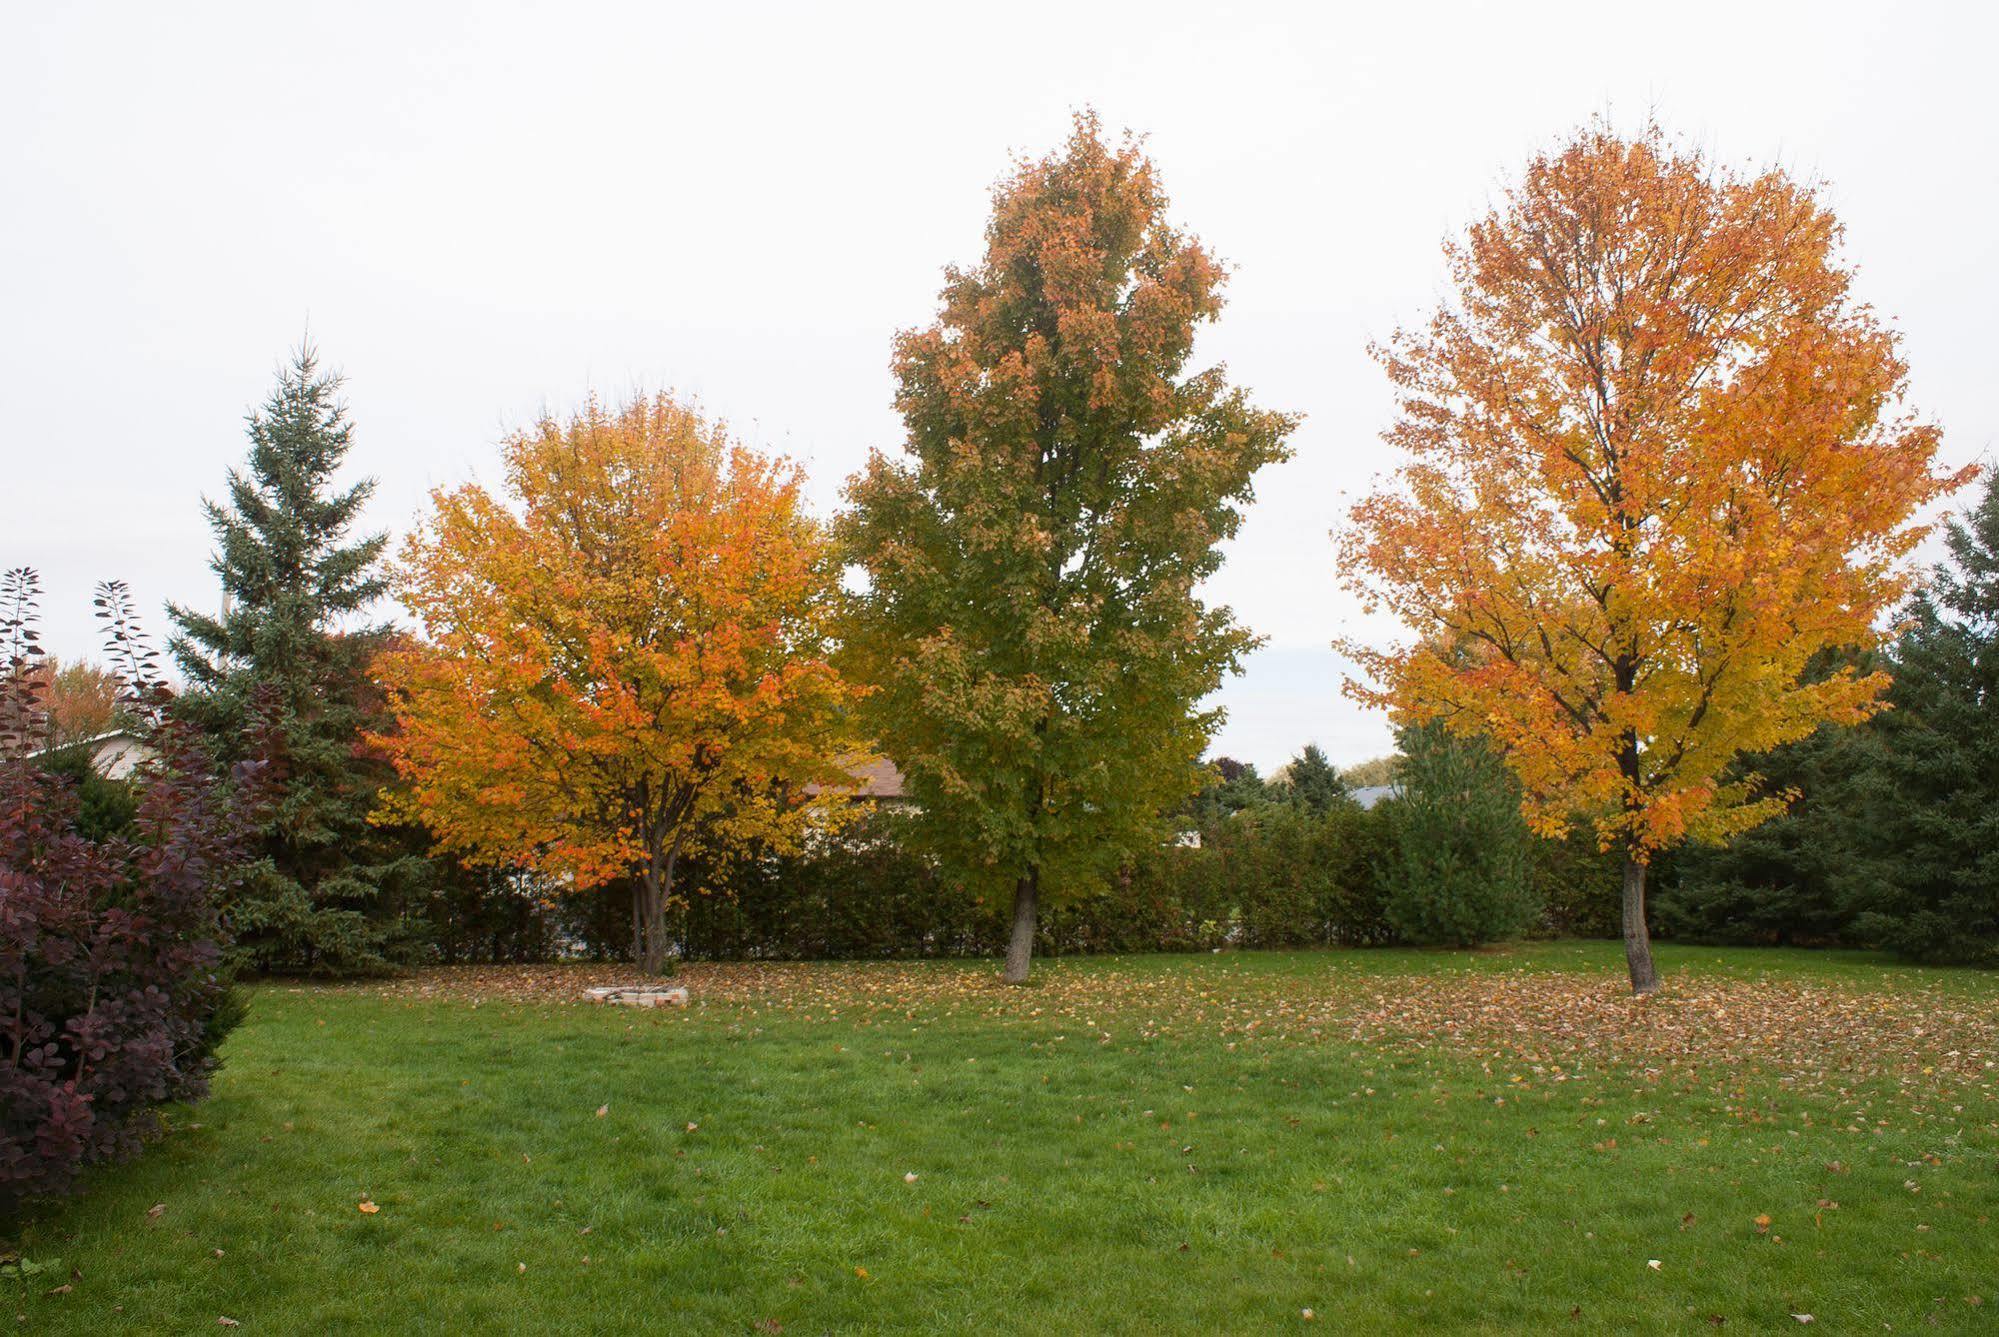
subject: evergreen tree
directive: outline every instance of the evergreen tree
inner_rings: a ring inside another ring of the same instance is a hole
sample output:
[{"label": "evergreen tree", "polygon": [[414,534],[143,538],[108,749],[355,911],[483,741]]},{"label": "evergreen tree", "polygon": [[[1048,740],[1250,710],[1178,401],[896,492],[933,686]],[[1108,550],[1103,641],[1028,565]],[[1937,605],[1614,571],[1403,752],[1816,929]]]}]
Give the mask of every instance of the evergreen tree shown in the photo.
[{"label": "evergreen tree", "polygon": [[1348,797],[1347,788],[1339,774],[1316,744],[1308,744],[1300,755],[1289,764],[1288,775],[1291,801],[1313,813],[1323,815]]},{"label": "evergreen tree", "polygon": [[385,628],[349,625],[381,597],[385,586],[376,569],[387,535],[350,539],[349,531],[375,485],[369,478],[341,489],[334,482],[353,440],[337,374],[324,373],[309,343],[295,353],[266,404],[248,418],[248,465],[229,473],[227,505],[203,500],[218,546],[210,565],[221,579],[225,602],[218,617],[170,604],[177,630],[170,647],[190,687],[177,707],[202,729],[223,761],[237,761],[254,708],[270,710],[281,749],[282,796],[258,836],[260,857],[225,913],[247,963],[262,969],[350,970],[379,962],[384,935],[377,922],[382,887],[420,871],[366,822],[385,769],[360,746],[369,706],[366,667]]},{"label": "evergreen tree", "polygon": [[1871,763],[1857,773],[1851,823],[1855,856],[1845,877],[1855,937],[1925,961],[1999,963],[1999,480],[1988,477],[1982,500],[1965,518],[1947,527],[1949,558],[1907,608],[1909,626],[1890,652],[1890,708],[1869,724]]},{"label": "evergreen tree", "polygon": [[1400,771],[1401,793],[1392,806],[1396,853],[1388,871],[1386,917],[1403,939],[1419,944],[1473,946],[1519,933],[1533,922],[1537,909],[1528,881],[1528,830],[1521,815],[1519,787],[1497,754],[1481,741],[1453,736],[1441,722],[1431,721],[1401,729],[1398,741],[1405,759]]},{"label": "evergreen tree", "polygon": [[1204,769],[1205,784],[1187,801],[1186,810],[1197,828],[1206,829],[1240,812],[1261,806],[1269,801],[1269,787],[1253,764],[1228,757],[1218,757]]}]

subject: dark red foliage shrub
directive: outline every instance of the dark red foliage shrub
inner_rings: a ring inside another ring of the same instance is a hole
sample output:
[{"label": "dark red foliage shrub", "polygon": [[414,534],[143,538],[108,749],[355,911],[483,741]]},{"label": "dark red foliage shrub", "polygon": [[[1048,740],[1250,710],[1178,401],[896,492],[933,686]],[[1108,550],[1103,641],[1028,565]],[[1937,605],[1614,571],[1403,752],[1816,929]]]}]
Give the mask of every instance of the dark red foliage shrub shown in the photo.
[{"label": "dark red foliage shrub", "polygon": [[68,1188],[80,1167],[133,1152],[153,1124],[154,1105],[200,1097],[214,1065],[215,1020],[228,1006],[216,912],[220,892],[237,874],[243,817],[264,800],[265,779],[253,764],[226,781],[209,773],[197,739],[186,726],[161,718],[155,700],[148,741],[158,756],[140,780],[137,813],[124,832],[91,840],[76,831],[79,798],[74,781],[38,767],[19,748],[0,756],[0,1205]]}]

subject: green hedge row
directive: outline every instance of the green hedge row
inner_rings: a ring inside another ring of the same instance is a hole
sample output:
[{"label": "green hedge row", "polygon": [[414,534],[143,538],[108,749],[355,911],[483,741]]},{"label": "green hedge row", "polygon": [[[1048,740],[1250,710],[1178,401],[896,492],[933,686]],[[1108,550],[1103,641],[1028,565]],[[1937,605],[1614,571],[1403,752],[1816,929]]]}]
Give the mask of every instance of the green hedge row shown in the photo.
[{"label": "green hedge row", "polygon": [[[1386,911],[1396,847],[1396,804],[1366,810],[1343,802],[1322,813],[1278,803],[1247,810],[1209,825],[1198,847],[1170,846],[1147,852],[1122,878],[1097,893],[1044,906],[1036,949],[1043,954],[1379,945],[1398,940]],[[885,809],[809,854],[741,864],[721,886],[691,898],[679,917],[679,937],[686,959],[825,959],[984,955],[1004,950],[1007,907],[986,904],[952,884],[897,839],[898,814]],[[1534,841],[1529,863],[1531,889],[1541,907],[1536,930],[1559,936],[1615,936],[1618,871],[1610,860],[1581,845]],[[618,959],[630,951],[629,910],[616,892],[581,903],[584,920],[570,930],[596,955]]]}]

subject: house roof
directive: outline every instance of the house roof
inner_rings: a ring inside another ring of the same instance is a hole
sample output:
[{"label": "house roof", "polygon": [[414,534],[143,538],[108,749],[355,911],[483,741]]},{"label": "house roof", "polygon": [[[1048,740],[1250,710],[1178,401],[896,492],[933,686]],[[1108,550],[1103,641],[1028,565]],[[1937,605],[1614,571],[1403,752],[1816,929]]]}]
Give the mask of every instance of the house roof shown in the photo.
[{"label": "house roof", "polygon": [[39,750],[28,755],[33,759],[79,750],[87,752],[92,768],[107,780],[122,780],[130,778],[138,768],[154,760],[158,754],[142,735],[129,729],[117,729],[88,738]]},{"label": "house roof", "polygon": [[26,755],[31,759],[67,752],[79,748],[97,749],[104,744],[121,740],[129,740],[136,743],[145,742],[141,735],[131,729],[116,729],[96,735],[38,749]]},{"label": "house roof", "polygon": [[1362,809],[1371,809],[1383,800],[1399,796],[1400,786],[1391,784],[1355,788],[1350,791],[1350,796]]}]

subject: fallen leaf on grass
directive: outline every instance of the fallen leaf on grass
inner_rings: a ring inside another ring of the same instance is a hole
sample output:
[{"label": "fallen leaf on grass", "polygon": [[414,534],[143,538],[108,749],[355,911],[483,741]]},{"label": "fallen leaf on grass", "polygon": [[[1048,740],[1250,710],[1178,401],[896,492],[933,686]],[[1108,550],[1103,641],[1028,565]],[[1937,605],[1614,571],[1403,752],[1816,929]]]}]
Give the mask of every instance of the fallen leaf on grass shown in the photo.
[{"label": "fallen leaf on grass", "polygon": [[365,1199],[358,1203],[358,1210],[365,1214],[377,1214],[380,1210],[379,1206],[371,1200]]}]

